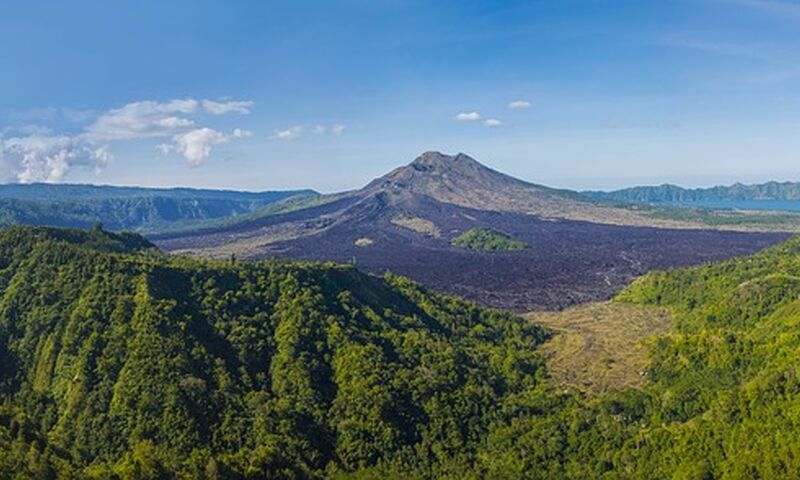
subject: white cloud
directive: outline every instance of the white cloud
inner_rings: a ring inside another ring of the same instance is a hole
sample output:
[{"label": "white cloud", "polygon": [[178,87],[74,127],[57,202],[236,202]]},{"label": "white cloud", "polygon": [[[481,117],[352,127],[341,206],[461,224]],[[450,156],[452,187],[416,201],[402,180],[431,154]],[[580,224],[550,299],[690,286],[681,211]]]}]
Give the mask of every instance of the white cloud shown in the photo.
[{"label": "white cloud", "polygon": [[284,130],[278,130],[274,132],[270,139],[275,140],[293,140],[300,136],[306,129],[301,125],[297,125],[288,128]]},{"label": "white cloud", "polygon": [[342,134],[346,128],[347,127],[343,124],[333,124],[331,127],[331,132],[337,136],[343,135]]},{"label": "white cloud", "polygon": [[212,147],[218,145],[228,143],[234,139],[244,138],[252,135],[252,132],[236,128],[228,135],[210,128],[204,127],[173,136],[172,140],[173,144],[160,144],[155,147],[164,155],[174,152],[182,154],[193,168],[202,165],[211,154]]},{"label": "white cloud", "polygon": [[232,136],[235,138],[244,138],[249,137],[253,135],[252,131],[235,128],[233,131]]},{"label": "white cloud", "polygon": [[328,133],[330,133],[336,136],[341,136],[346,129],[346,125],[338,123],[328,125],[322,124],[316,124],[310,127],[310,128],[304,125],[296,125],[283,130],[275,130],[269,138],[272,140],[293,140],[301,136],[307,132],[317,135],[322,135]]},{"label": "white cloud", "polygon": [[14,179],[22,183],[41,182],[61,182],[72,166],[83,166],[99,169],[106,165],[111,157],[106,147],[93,147],[84,143],[80,140],[66,135],[45,135],[36,133],[31,135],[7,138],[0,141],[0,160],[3,166],[2,171],[6,180]]},{"label": "white cloud", "polygon": [[517,100],[509,102],[508,107],[508,108],[515,109],[525,109],[529,108],[533,105],[530,101],[524,100]]},{"label": "white cloud", "polygon": [[504,122],[494,118],[491,118],[484,121],[484,125],[488,127],[495,127],[504,125]]},{"label": "white cloud", "polygon": [[458,121],[475,121],[479,120],[482,116],[477,112],[473,111],[471,112],[464,112],[457,114],[454,118]]},{"label": "white cloud", "polygon": [[148,101],[133,102],[103,114],[92,124],[88,127],[85,134],[87,139],[94,142],[160,137],[173,135],[177,129],[187,129],[194,126],[194,122],[182,115],[191,114],[197,111],[199,104],[196,100],[190,99],[174,100],[163,103]]},{"label": "white cloud", "polygon": [[190,131],[184,134],[178,135],[174,138],[175,146],[176,150],[182,153],[191,166],[199,166],[210,156],[212,147],[219,144],[226,143],[232,138],[208,127]]},{"label": "white cloud", "polygon": [[188,98],[171,100],[166,102],[146,101],[133,102],[101,114],[80,133],[64,134],[54,134],[47,129],[39,128],[17,129],[18,134],[0,139],[0,173],[6,180],[15,179],[20,182],[57,182],[62,180],[72,167],[78,166],[98,170],[104,167],[112,157],[109,145],[115,142],[157,138],[169,139],[172,143],[162,143],[155,147],[163,153],[180,152],[192,166],[200,165],[211,155],[212,147],[252,135],[249,131],[237,128],[227,135],[207,126],[199,125],[191,117],[202,112],[201,108],[215,115],[230,113],[248,113],[253,105],[251,101],[218,102]]},{"label": "white cloud", "polygon": [[235,101],[217,102],[209,100],[203,100],[202,103],[203,108],[214,115],[220,115],[230,113],[249,114],[254,102],[250,101]]}]

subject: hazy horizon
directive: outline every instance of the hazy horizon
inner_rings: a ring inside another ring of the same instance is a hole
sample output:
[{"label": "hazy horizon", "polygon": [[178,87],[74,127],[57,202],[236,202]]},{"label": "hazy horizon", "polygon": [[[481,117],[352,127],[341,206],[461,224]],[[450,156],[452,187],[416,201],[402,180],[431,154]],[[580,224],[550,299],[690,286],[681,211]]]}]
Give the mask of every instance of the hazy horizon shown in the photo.
[{"label": "hazy horizon", "polygon": [[[729,186],[738,183],[749,185],[771,182],[800,182],[800,178],[782,178],[768,175],[756,176],[753,181],[743,181],[734,176],[694,176],[683,177],[677,176],[673,179],[659,180],[646,177],[611,177],[605,178],[599,177],[582,179],[577,177],[562,179],[556,177],[545,181],[534,178],[528,178],[512,175],[521,180],[554,188],[582,191],[609,191],[635,187],[670,184],[689,189]],[[409,163],[413,158],[407,162],[399,163],[385,171],[367,179],[361,183],[335,190],[327,190],[310,185],[299,184],[288,187],[280,185],[250,188],[234,185],[190,185],[165,183],[161,184],[123,183],[95,181],[91,179],[71,181],[67,180],[55,183],[41,182],[30,182],[40,184],[84,185],[101,186],[164,189],[199,189],[240,191],[247,192],[297,190],[309,189],[324,194],[331,194],[360,189],[372,180],[381,176],[393,169]],[[511,173],[499,169],[491,164],[481,162],[487,166],[507,174]],[[0,185],[9,185],[20,184],[19,182],[2,182]],[[464,153],[462,152],[443,152],[447,154]]]}]

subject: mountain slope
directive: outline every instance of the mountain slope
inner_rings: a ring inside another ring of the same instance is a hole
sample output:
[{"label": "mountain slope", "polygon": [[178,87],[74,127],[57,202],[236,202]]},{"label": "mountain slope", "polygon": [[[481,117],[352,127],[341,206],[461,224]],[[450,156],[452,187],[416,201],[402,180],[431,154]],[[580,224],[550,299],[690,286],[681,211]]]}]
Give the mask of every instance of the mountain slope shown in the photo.
[{"label": "mountain slope", "polygon": [[753,256],[686,270],[653,273],[638,280],[618,297],[620,301],[667,307],[676,314],[677,333],[660,339],[652,353],[651,379],[654,383],[647,407],[650,427],[638,433],[635,452],[631,446],[632,462],[640,472],[690,472],[697,478],[794,478],[800,471],[797,453],[800,445],[796,437],[789,438],[784,434],[800,427],[800,383],[795,360],[800,356],[800,341],[797,336],[800,314],[800,239],[796,238]]},{"label": "mountain slope", "polygon": [[583,192],[588,196],[596,200],[638,203],[659,203],[711,201],[750,200],[773,200],[800,201],[800,183],[794,182],[769,182],[761,184],[747,185],[739,183],[728,186],[717,186],[709,188],[701,188],[689,189],[669,184],[665,184],[657,186],[644,186],[628,188],[609,192],[597,191]]},{"label": "mountain slope", "polygon": [[652,273],[637,281],[615,299],[631,308],[604,309],[607,314],[656,305],[676,319],[670,332],[652,344],[646,378],[635,387],[607,391],[590,400],[562,385],[554,392],[535,349],[546,338],[542,330],[509,314],[479,309],[458,299],[434,295],[400,277],[375,278],[346,266],[268,262],[251,263],[200,261],[170,257],[154,252],[141,237],[52,229],[16,228],[0,233],[0,477],[7,478],[428,478],[794,478],[800,469],[800,440],[791,433],[800,427],[800,390],[796,364],[800,349],[800,237],[753,256],[685,270]]},{"label": "mountain slope", "polygon": [[640,211],[596,202],[576,192],[556,189],[526,182],[491,169],[462,153],[453,156],[431,151],[422,154],[411,163],[374,180],[362,189],[352,195],[365,200],[374,196],[386,198],[391,204],[421,196],[429,197],[439,202],[472,209],[527,214],[541,217],[585,221],[608,224],[674,227],[697,227],[688,222],[655,219]]},{"label": "mountain slope", "polygon": [[[325,199],[316,199],[312,206],[258,216],[219,227],[149,237],[162,248],[178,253],[219,258],[260,258],[280,256],[289,258],[354,262],[367,272],[382,273],[387,270],[402,274],[440,291],[457,294],[485,305],[521,311],[560,308],[587,301],[608,299],[633,278],[653,268],[667,268],[751,253],[788,237],[781,233],[744,233],[648,228],[552,218],[543,212],[568,216],[569,212],[612,218],[606,211],[619,211],[621,216],[642,214],[634,210],[595,205],[570,193],[523,182],[490,169],[463,154],[451,156],[428,151],[410,164],[374,181],[360,190]],[[489,228],[509,235],[527,248],[494,252],[472,251],[451,244],[456,237],[477,228]]]},{"label": "mountain slope", "polygon": [[[510,314],[483,310],[463,301],[431,294],[400,277],[369,277],[348,266],[309,264],[202,262],[140,251],[146,240],[121,245],[119,236],[106,233],[34,228],[14,228],[0,234],[0,430],[0,478],[27,471],[35,477],[169,478],[180,473],[181,478],[305,478],[369,467],[381,461],[424,472],[466,469],[493,420],[495,409],[521,395],[534,395],[540,387],[539,360],[531,349],[545,337],[541,330]],[[101,245],[106,243],[120,244],[113,254]]]},{"label": "mountain slope", "polygon": [[185,228],[196,228],[209,222],[247,214],[274,203],[299,198],[309,198],[318,195],[312,191],[260,192],[245,192],[180,188],[168,189],[59,184],[9,184],[0,186],[0,227],[17,224],[63,226],[86,228],[97,222],[103,223],[106,228],[113,230],[164,231]]}]

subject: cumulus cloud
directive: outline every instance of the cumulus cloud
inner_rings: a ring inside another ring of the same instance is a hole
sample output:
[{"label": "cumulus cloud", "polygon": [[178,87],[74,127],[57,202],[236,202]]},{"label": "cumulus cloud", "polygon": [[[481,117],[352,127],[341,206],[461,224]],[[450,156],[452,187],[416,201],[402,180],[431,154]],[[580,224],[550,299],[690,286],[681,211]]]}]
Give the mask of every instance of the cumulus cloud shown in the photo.
[{"label": "cumulus cloud", "polygon": [[202,105],[205,110],[215,115],[221,115],[229,113],[249,114],[253,105],[253,101],[235,101],[217,102],[209,100],[203,100]]},{"label": "cumulus cloud", "polygon": [[232,136],[235,138],[242,138],[249,137],[253,135],[252,131],[237,128],[233,130]]},{"label": "cumulus cloud", "polygon": [[275,140],[293,140],[300,136],[306,129],[301,125],[297,125],[288,128],[284,130],[276,130],[270,138],[270,139]]},{"label": "cumulus cloud", "polygon": [[35,133],[26,136],[12,137],[0,141],[0,159],[3,165],[3,171],[7,179],[14,178],[21,183],[42,182],[52,183],[62,181],[71,167],[77,165],[91,167],[99,169],[105,166],[112,156],[106,147],[94,147],[85,143],[78,139],[65,135],[52,135]]},{"label": "cumulus cloud", "polygon": [[162,138],[172,142],[159,144],[155,147],[164,154],[175,152],[182,154],[191,166],[201,165],[210,155],[214,146],[251,135],[251,132],[237,128],[228,135],[207,126],[198,125],[194,117],[203,111],[216,115],[230,113],[249,114],[253,101],[233,101],[219,102],[187,98],[170,100],[165,102],[147,101],[133,102],[100,114],[83,131],[72,134],[55,134],[46,129],[19,129],[17,134],[0,139],[0,173],[7,179],[15,179],[20,182],[57,182],[62,180],[72,167],[80,166],[100,170],[111,160],[110,145],[115,142]]},{"label": "cumulus cloud", "polygon": [[182,153],[192,166],[198,166],[204,162],[210,155],[212,146],[228,142],[230,137],[210,128],[205,127],[199,129],[193,130],[175,137],[176,148]]},{"label": "cumulus cloud", "polygon": [[193,168],[202,165],[210,155],[214,146],[228,143],[234,139],[248,137],[252,135],[251,131],[239,129],[234,129],[231,134],[225,134],[216,130],[207,127],[203,127],[173,136],[172,140],[173,144],[160,144],[155,147],[164,155],[174,152],[182,154]]},{"label": "cumulus cloud", "polygon": [[529,108],[533,105],[530,101],[524,100],[515,100],[510,102],[509,101],[508,108],[515,109],[525,109]]},{"label": "cumulus cloud", "polygon": [[312,134],[319,135],[330,133],[336,136],[341,136],[346,129],[346,125],[339,123],[329,125],[321,124],[316,124],[310,127],[303,125],[295,125],[282,130],[275,130],[269,138],[272,140],[293,140],[298,138],[309,132]]},{"label": "cumulus cloud", "polygon": [[177,129],[187,129],[194,126],[194,121],[184,115],[196,113],[199,105],[198,101],[191,99],[185,99],[166,102],[143,101],[130,103],[120,108],[111,110],[103,114],[92,124],[88,127],[85,135],[88,140],[96,142],[160,137],[173,135]]},{"label": "cumulus cloud", "polygon": [[457,114],[454,118],[458,121],[476,121],[480,119],[481,115],[475,111],[470,112],[464,112]]},{"label": "cumulus cloud", "polygon": [[490,118],[484,121],[484,125],[488,127],[495,127],[503,125],[505,123],[498,119],[494,118]]}]

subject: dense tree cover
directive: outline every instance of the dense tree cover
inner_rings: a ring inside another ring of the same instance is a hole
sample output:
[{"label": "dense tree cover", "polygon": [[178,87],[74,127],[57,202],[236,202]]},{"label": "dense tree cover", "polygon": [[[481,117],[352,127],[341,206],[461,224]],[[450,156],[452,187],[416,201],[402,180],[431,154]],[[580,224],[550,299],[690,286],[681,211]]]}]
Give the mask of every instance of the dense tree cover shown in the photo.
[{"label": "dense tree cover", "polygon": [[728,186],[718,186],[707,188],[701,188],[689,189],[670,184],[634,187],[609,192],[593,191],[583,193],[595,199],[639,203],[648,203],[712,201],[747,200],[800,200],[800,182],[777,182],[773,181],[760,184],[746,185],[739,183]]},{"label": "dense tree cover", "polygon": [[473,250],[484,251],[507,251],[520,250],[526,247],[524,242],[515,239],[504,233],[494,229],[485,227],[479,227],[468,230],[451,241],[453,245]]},{"label": "dense tree cover", "polygon": [[637,281],[618,298],[623,301],[663,305],[673,309],[680,319],[677,333],[660,339],[653,351],[651,373],[654,384],[648,391],[649,426],[637,434],[636,466],[646,472],[684,472],[693,478],[800,478],[800,439],[795,433],[800,425],[800,371],[797,363],[800,358],[800,238],[793,239],[753,256],[691,269],[651,274]]},{"label": "dense tree cover", "polygon": [[373,468],[415,472],[427,476],[468,471],[490,429],[510,410],[534,407],[541,393],[540,360],[532,350],[545,337],[541,330],[510,314],[483,310],[459,299],[433,295],[401,277],[369,277],[348,266],[288,263],[207,262],[167,257],[134,244],[128,253],[118,253],[127,236],[53,229],[13,228],[0,235],[0,355],[3,366],[0,381],[0,477],[15,472],[34,477],[63,476],[106,478],[212,478],[313,477]]},{"label": "dense tree cover", "polygon": [[795,360],[800,357],[800,238],[757,255],[693,269],[649,274],[621,294],[617,301],[664,305],[679,317],[676,333],[658,339],[652,349],[651,383],[642,390],[625,390],[588,400],[573,392],[553,392],[534,347],[545,339],[544,331],[509,314],[481,309],[455,298],[433,294],[404,278],[367,276],[350,267],[327,264],[267,262],[210,262],[164,256],[136,236],[54,229],[14,228],[0,233],[0,478],[442,478],[795,478],[800,476],[800,442],[794,434],[800,418],[800,378]]},{"label": "dense tree cover", "polygon": [[0,186],[0,226],[23,224],[87,228],[96,222],[103,222],[107,229],[118,230],[161,231],[202,226],[217,219],[249,214],[274,203],[292,198],[309,198],[317,195],[314,191],[256,192],[246,192],[181,188],[162,189],[152,188],[101,186],[92,185],[9,184]]}]

